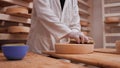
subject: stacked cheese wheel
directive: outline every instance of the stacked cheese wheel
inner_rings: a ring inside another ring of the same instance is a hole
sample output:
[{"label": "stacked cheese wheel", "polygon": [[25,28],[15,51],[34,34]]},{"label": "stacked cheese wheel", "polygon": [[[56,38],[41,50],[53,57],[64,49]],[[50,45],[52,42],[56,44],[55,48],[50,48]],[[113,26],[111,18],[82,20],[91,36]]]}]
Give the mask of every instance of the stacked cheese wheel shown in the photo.
[{"label": "stacked cheese wheel", "polygon": [[89,23],[85,21],[81,21],[80,24],[81,26],[88,27],[89,25]]},{"label": "stacked cheese wheel", "polygon": [[105,19],[105,23],[119,23],[120,22],[120,18],[118,17],[106,17]]},{"label": "stacked cheese wheel", "polygon": [[30,29],[29,27],[21,26],[12,26],[8,27],[8,32],[13,33],[29,33]]},{"label": "stacked cheese wheel", "polygon": [[18,6],[14,6],[16,7],[10,7],[6,9],[6,13],[13,14],[17,13],[28,14],[28,9],[24,7]]}]

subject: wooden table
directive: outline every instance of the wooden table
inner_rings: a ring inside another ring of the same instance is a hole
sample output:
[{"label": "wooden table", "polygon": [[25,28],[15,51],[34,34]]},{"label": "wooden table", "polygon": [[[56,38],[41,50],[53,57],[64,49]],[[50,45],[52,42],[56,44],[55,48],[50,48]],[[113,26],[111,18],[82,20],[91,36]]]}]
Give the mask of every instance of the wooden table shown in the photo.
[{"label": "wooden table", "polygon": [[[115,52],[115,50],[113,49],[108,49],[108,51],[104,49],[102,50],[103,49],[98,49],[98,51],[90,54],[57,54],[54,52],[45,52],[45,53],[55,57],[68,59],[74,61],[81,62],[87,64],[93,65],[101,67],[110,68],[120,68],[120,54],[113,53]],[[108,52],[104,52],[103,54],[103,50],[107,51]],[[113,50],[114,52],[112,52]]]},{"label": "wooden table", "polygon": [[4,54],[0,53],[0,68],[84,68],[86,67],[79,66],[74,64],[61,61],[51,58],[47,57],[32,53],[28,53],[26,57],[22,60],[10,61],[6,60],[6,58],[2,55]]}]

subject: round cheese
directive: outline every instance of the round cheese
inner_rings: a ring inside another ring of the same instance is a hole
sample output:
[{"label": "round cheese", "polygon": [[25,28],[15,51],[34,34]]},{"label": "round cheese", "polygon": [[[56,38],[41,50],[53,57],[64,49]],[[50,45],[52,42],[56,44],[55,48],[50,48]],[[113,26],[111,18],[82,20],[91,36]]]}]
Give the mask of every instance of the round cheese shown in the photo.
[{"label": "round cheese", "polygon": [[29,27],[21,26],[12,26],[8,27],[8,32],[13,33],[29,33],[30,29]]},{"label": "round cheese", "polygon": [[89,26],[89,23],[85,21],[82,21],[80,22],[81,26],[85,26],[85,27]]},{"label": "round cheese", "polygon": [[119,23],[120,22],[120,18],[118,17],[106,17],[105,19],[105,23]]},{"label": "round cheese", "polygon": [[6,9],[6,13],[12,14],[17,13],[29,14],[28,13],[28,9],[24,7],[18,6],[16,7],[11,7]]},{"label": "round cheese", "polygon": [[60,43],[56,43],[55,46],[55,52],[59,54],[85,54],[92,53],[94,50],[94,44],[68,44]]}]

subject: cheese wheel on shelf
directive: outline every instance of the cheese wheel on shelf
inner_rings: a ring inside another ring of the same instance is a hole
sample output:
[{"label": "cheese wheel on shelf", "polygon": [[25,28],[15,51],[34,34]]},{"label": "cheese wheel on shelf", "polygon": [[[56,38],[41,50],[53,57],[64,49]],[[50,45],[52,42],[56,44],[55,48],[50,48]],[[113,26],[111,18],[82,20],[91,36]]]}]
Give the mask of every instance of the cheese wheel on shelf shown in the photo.
[{"label": "cheese wheel on shelf", "polygon": [[119,23],[120,22],[120,18],[118,17],[106,17],[105,19],[105,23]]},{"label": "cheese wheel on shelf", "polygon": [[117,40],[116,43],[116,50],[119,54],[120,52],[120,40]]},{"label": "cheese wheel on shelf", "polygon": [[29,27],[21,26],[12,26],[8,27],[8,32],[13,33],[29,33],[30,29]]},{"label": "cheese wheel on shelf", "polygon": [[94,44],[68,44],[60,43],[56,43],[55,46],[55,52],[59,54],[85,54],[92,53],[94,50]]},{"label": "cheese wheel on shelf", "polygon": [[85,21],[81,21],[80,24],[81,26],[85,26],[85,27],[89,26],[89,23]]},{"label": "cheese wheel on shelf", "polygon": [[11,7],[6,9],[6,13],[13,14],[17,13],[28,14],[28,9],[24,7],[18,6],[14,7]]}]

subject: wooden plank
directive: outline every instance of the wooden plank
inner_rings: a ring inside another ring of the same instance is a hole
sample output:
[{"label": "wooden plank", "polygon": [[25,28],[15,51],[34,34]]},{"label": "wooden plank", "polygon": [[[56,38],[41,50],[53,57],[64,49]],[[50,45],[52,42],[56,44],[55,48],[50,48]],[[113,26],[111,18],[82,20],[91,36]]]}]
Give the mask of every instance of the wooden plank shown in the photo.
[{"label": "wooden plank", "polygon": [[109,4],[105,4],[104,7],[116,7],[120,6],[120,3],[113,3]]},{"label": "wooden plank", "polygon": [[29,19],[19,17],[7,15],[8,14],[1,14],[0,12],[0,20],[7,21],[16,22],[21,23],[30,24],[31,20]]},{"label": "wooden plank", "polygon": [[97,66],[101,67],[112,68],[120,68],[120,63],[119,65],[120,61],[120,55],[116,54],[112,54],[100,53],[95,52],[91,54],[57,54],[54,52],[44,52],[44,53],[55,57],[68,59],[73,61],[80,62],[88,64]]},{"label": "wooden plank", "polygon": [[10,34],[4,33],[0,33],[0,40],[27,40],[27,38],[28,34]]},{"label": "wooden plank", "polygon": [[120,13],[111,13],[109,14],[105,14],[105,17],[114,16],[120,16]]},{"label": "wooden plank", "polygon": [[13,4],[6,2],[5,2],[1,0],[0,1],[0,7],[4,7],[13,5]]},{"label": "wooden plank", "polygon": [[105,53],[118,54],[120,54],[115,50],[117,49],[107,48],[98,48],[100,49],[95,49],[95,52]]},{"label": "wooden plank", "polygon": [[28,3],[21,0],[0,0],[0,6],[4,7],[12,5],[18,5],[26,7],[30,9],[32,9],[33,5],[32,3]]},{"label": "wooden plank", "polygon": [[105,36],[120,36],[120,33],[106,33]]},{"label": "wooden plank", "polygon": [[89,16],[89,12],[80,8],[79,9],[80,14],[85,14]]},{"label": "wooden plank", "polygon": [[6,14],[14,16],[27,18],[31,18],[31,14],[27,14],[19,13],[10,14],[8,13],[4,13]]},{"label": "wooden plank", "polygon": [[78,3],[80,3],[84,5],[85,6],[90,7],[87,3],[82,0],[78,0]]},{"label": "wooden plank", "polygon": [[18,43],[22,43],[26,44],[26,41],[28,40],[0,40],[0,46],[4,44],[11,44]]},{"label": "wooden plank", "polygon": [[115,47],[115,43],[105,43],[106,48],[108,46]]},{"label": "wooden plank", "polygon": [[90,28],[88,27],[81,27],[81,31],[85,31],[90,32]]},{"label": "wooden plank", "polygon": [[16,61],[7,61],[3,55],[4,54],[0,53],[0,68],[17,68],[15,67],[20,68],[85,68],[85,67],[78,65],[80,66],[70,63],[61,61],[51,58],[50,58],[40,55],[32,53],[28,53],[26,57],[22,60]]},{"label": "wooden plank", "polygon": [[81,16],[80,20],[83,21],[89,22],[88,21],[88,19],[82,18]]}]

